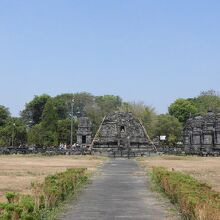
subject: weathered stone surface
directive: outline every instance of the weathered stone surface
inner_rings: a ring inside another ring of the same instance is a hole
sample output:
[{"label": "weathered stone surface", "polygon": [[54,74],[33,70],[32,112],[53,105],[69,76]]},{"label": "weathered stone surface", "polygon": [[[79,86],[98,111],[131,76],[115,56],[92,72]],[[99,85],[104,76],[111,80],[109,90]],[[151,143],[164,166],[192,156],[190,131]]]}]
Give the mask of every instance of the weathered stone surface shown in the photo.
[{"label": "weathered stone surface", "polygon": [[215,140],[215,148],[218,150],[220,150],[220,114],[219,112],[216,116],[215,131],[216,135]]},{"label": "weathered stone surface", "polygon": [[86,145],[91,144],[91,134],[92,136],[91,127],[91,120],[90,122],[89,118],[85,117],[81,117],[77,120],[79,121],[77,135],[77,143],[81,145],[84,144]]},{"label": "weathered stone surface", "polygon": [[[71,205],[64,215],[59,219],[66,220],[130,220],[160,220],[171,219],[170,212],[167,210],[172,206],[167,201],[163,201],[158,199],[152,191],[151,193],[148,177],[144,171],[139,168],[136,161],[123,159],[114,160],[108,161],[100,171],[93,179],[92,184],[88,186],[75,203]],[[172,219],[177,219],[174,215]]]},{"label": "weathered stone surface", "polygon": [[119,149],[130,149],[136,151],[139,149],[146,150],[152,150],[152,147],[148,138],[146,132],[144,128],[139,120],[133,117],[132,113],[124,112],[118,112],[112,113],[107,115],[104,119],[98,132],[95,137],[93,141],[92,148],[96,150],[105,151],[109,151]]},{"label": "weathered stone surface", "polygon": [[198,154],[207,153],[207,154],[220,153],[220,114],[215,114],[211,111],[209,111],[206,115],[202,116],[198,116],[187,120],[183,133],[183,137],[185,150],[186,153]]}]

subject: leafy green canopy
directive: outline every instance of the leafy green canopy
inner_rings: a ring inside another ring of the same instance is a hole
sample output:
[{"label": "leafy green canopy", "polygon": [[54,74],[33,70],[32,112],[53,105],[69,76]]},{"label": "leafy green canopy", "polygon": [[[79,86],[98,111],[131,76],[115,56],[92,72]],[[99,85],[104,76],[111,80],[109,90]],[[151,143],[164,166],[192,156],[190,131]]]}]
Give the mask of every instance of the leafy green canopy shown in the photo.
[{"label": "leafy green canopy", "polygon": [[0,126],[0,146],[9,146],[13,144],[14,145],[18,146],[26,143],[27,139],[27,130],[26,126],[21,119],[22,118],[9,117],[11,118],[8,118],[4,125]]},{"label": "leafy green canopy", "polygon": [[49,95],[44,94],[40,96],[35,96],[33,100],[30,102],[26,104],[25,109],[21,112],[21,116],[24,121],[28,126],[32,126],[36,124],[40,123],[42,115],[44,108],[45,105],[50,97]]},{"label": "leafy green canopy", "polygon": [[168,110],[170,115],[171,115],[175,117],[181,122],[186,122],[186,121],[190,116],[190,114],[195,115],[198,111],[195,104],[192,102],[186,99],[177,99],[176,101],[169,106]]},{"label": "leafy green canopy", "polygon": [[10,117],[10,113],[8,109],[9,108],[3,107],[5,106],[0,105],[0,126],[4,125],[9,117]]},{"label": "leafy green canopy", "polygon": [[208,90],[210,91],[205,91],[201,92],[199,96],[197,98],[191,99],[191,102],[194,103],[197,109],[197,113],[200,114],[205,114],[210,109],[215,112],[219,112],[220,110],[220,97],[217,92],[216,92],[212,90]]},{"label": "leafy green canopy", "polygon": [[210,109],[215,112],[219,112],[220,110],[220,96],[215,91],[211,90],[207,91],[204,91],[200,93],[200,95],[194,98],[183,99],[183,98],[178,99],[169,106],[168,110],[170,115],[174,116],[175,117],[181,122],[185,123],[186,121],[190,116],[201,115],[205,114]]},{"label": "leafy green canopy", "polygon": [[181,140],[182,125],[177,118],[168,114],[163,114],[159,115],[157,119],[158,119],[155,128],[155,135],[158,136],[165,135],[167,138],[165,142],[165,144],[170,145],[174,145],[180,140]]}]

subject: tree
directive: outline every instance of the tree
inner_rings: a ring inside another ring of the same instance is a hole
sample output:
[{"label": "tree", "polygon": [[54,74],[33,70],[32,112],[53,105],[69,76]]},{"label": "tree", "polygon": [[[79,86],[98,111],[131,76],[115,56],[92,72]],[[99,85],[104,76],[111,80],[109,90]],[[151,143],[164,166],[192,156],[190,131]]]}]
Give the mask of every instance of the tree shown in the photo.
[{"label": "tree", "polygon": [[47,103],[45,105],[42,115],[42,120],[40,124],[42,131],[42,136],[43,144],[47,146],[56,145],[58,145],[58,140],[57,127],[58,117],[55,106],[52,99],[48,99]]},{"label": "tree", "polygon": [[93,105],[90,105],[86,106],[85,111],[85,115],[91,120],[92,124],[92,132],[93,136],[95,135],[103,119],[104,118],[103,113],[100,108],[95,102]]},{"label": "tree", "polygon": [[84,92],[80,93],[70,94],[72,93],[62,94],[57,96],[53,99],[56,109],[58,116],[58,117],[60,120],[65,119],[70,117],[71,113],[71,107],[72,101],[74,98],[73,115],[75,116],[82,117],[80,116],[85,116],[86,112],[86,110],[89,106],[93,106],[95,102],[94,100],[94,96],[88,93]]},{"label": "tree", "polygon": [[191,115],[195,115],[198,111],[198,110],[193,102],[189,100],[180,98],[181,99],[178,99],[173,103],[169,106],[168,110],[170,115],[174,116],[175,117],[181,122],[185,123],[186,121],[190,116]]},{"label": "tree", "polygon": [[49,98],[46,103],[43,110],[40,123],[35,125],[29,130],[28,135],[28,143],[31,144],[35,144],[39,146],[56,146],[58,145],[58,141],[57,126],[58,118],[55,106],[52,98]]},{"label": "tree", "polygon": [[55,97],[53,99],[54,104],[56,108],[57,114],[59,119],[62,120],[70,117],[71,111],[71,103],[74,96],[74,95],[70,93],[65,93],[67,94],[62,94]]},{"label": "tree", "polygon": [[90,106],[94,105],[94,96],[89,93],[83,92],[81,93],[77,93],[73,94],[74,102],[74,106],[73,111],[74,115],[79,117],[87,115],[86,114],[86,110],[88,106]]},{"label": "tree", "polygon": [[44,129],[41,123],[36,125],[35,125],[31,128],[30,129],[28,133],[28,144],[33,144],[37,146],[58,146],[58,137],[57,132],[56,132],[49,130],[45,130],[45,127]]},{"label": "tree", "polygon": [[54,146],[52,147],[57,146],[58,146],[58,136],[57,132],[54,132],[50,130],[43,130],[42,138],[43,142],[44,147],[45,146],[50,146],[48,147]]},{"label": "tree", "polygon": [[15,143],[18,147],[18,145],[22,145],[26,144],[27,140],[27,128],[25,124],[24,123],[21,118],[17,117],[15,117],[13,118],[8,122],[11,124],[13,124],[14,128],[14,145]]},{"label": "tree", "polygon": [[45,105],[42,115],[42,120],[41,124],[42,126],[45,130],[49,130],[55,132],[57,128],[58,115],[57,114],[55,106],[52,99],[48,99],[47,103]]},{"label": "tree", "polygon": [[0,128],[0,145],[3,146],[8,146],[12,145],[12,138],[13,140],[13,145],[18,146],[26,143],[27,139],[27,133],[26,126],[21,119],[22,118],[18,118],[14,117],[7,120],[6,124]]},{"label": "tree", "polygon": [[10,117],[10,113],[8,109],[9,108],[3,107],[5,106],[0,105],[0,126],[3,126],[6,122],[9,117]]},{"label": "tree", "polygon": [[11,125],[11,127],[7,126],[3,126],[5,127],[0,127],[0,146],[2,147],[6,146],[10,146],[12,142],[12,129],[13,129]]},{"label": "tree", "polygon": [[102,116],[104,116],[109,113],[118,110],[121,105],[122,105],[122,101],[120,97],[118,96],[109,95],[106,95],[102,96],[97,96],[95,99],[95,101],[98,107],[100,108]]},{"label": "tree", "polygon": [[43,132],[44,132],[42,128],[41,124],[37,124],[37,125],[32,126],[28,132],[28,137],[27,135],[28,139],[27,137],[28,143],[29,145],[33,145],[31,144],[38,146],[42,146],[44,145],[43,136]]},{"label": "tree", "polygon": [[45,104],[47,103],[48,99],[50,99],[50,96],[46,94],[44,94],[40,96],[35,96],[33,100],[26,104],[25,109],[21,112],[21,116],[25,123],[30,127],[34,125],[39,124],[41,121],[41,119]]},{"label": "tree", "polygon": [[216,112],[220,111],[220,96],[213,90],[207,90],[209,91],[205,91],[201,92],[199,96],[193,99],[192,100],[193,104],[194,103],[198,110],[198,114],[205,114],[210,109]]},{"label": "tree", "polygon": [[181,138],[182,126],[181,124],[176,117],[166,114],[162,114],[158,116],[157,121],[155,128],[155,135],[157,136],[166,135],[167,138],[166,143],[166,144],[171,145],[175,145]]},{"label": "tree", "polygon": [[[71,126],[71,120],[69,119],[65,119],[63,120],[59,120],[57,126],[58,139],[58,143],[63,143],[70,144],[70,140]],[[73,133],[76,134],[77,129],[78,125],[77,121],[74,120],[73,123]],[[76,135],[74,135],[73,138],[73,142],[76,142]]]}]

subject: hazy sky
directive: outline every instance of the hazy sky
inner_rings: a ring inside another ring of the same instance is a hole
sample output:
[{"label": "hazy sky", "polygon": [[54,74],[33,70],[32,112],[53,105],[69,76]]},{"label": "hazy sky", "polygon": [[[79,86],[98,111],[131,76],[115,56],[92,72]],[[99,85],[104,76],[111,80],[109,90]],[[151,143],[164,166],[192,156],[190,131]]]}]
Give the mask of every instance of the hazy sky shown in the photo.
[{"label": "hazy sky", "polygon": [[20,110],[24,108],[25,103],[31,100],[34,96],[44,93],[54,96],[61,93],[86,91],[97,95],[112,94],[121,96],[125,101],[142,101],[147,104],[155,107],[158,113],[166,112],[169,104],[179,97],[195,97],[203,90],[213,89],[220,92],[220,0],[206,0],[106,0],[39,0],[35,1],[25,0],[0,0],[0,104],[9,107],[13,115],[18,115]]}]

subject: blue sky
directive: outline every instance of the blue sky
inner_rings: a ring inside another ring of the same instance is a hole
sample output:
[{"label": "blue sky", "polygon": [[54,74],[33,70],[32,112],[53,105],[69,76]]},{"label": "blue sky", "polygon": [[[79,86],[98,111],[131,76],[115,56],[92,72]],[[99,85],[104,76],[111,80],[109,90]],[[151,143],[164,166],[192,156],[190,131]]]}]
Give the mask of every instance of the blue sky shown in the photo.
[{"label": "blue sky", "polygon": [[20,110],[24,108],[25,103],[31,100],[34,96],[44,93],[54,96],[61,93],[86,91],[98,95],[111,94],[120,96],[127,101],[142,101],[148,105],[154,106],[159,114],[167,111],[167,107],[177,98],[193,97],[198,95],[200,91],[212,89],[220,92],[220,1],[192,0],[108,0],[39,0],[35,1],[23,0],[0,0],[0,104],[9,107],[13,115],[18,115]]}]

